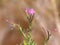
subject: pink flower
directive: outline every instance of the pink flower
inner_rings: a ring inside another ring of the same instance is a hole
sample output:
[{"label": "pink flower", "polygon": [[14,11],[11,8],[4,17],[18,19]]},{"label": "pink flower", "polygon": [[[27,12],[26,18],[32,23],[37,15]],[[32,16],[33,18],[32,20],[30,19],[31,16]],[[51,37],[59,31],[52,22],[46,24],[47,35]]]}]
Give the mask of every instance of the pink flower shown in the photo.
[{"label": "pink flower", "polygon": [[32,8],[30,9],[29,10],[29,14],[34,15],[35,14],[35,10]]},{"label": "pink flower", "polygon": [[30,8],[25,8],[25,12],[31,14],[29,15],[34,15],[35,14],[35,10],[33,8],[29,9]]}]

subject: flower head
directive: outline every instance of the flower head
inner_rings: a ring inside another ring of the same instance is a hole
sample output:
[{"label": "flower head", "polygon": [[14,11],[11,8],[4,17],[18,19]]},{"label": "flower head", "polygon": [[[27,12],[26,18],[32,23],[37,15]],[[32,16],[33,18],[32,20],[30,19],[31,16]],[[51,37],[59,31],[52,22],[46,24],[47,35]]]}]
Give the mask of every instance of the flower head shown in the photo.
[{"label": "flower head", "polygon": [[35,13],[35,11],[32,7],[30,10],[29,8],[29,13],[30,15],[34,15]]},{"label": "flower head", "polygon": [[34,15],[35,14],[35,10],[32,8],[28,9],[30,8],[25,8],[25,12],[31,14],[29,15]]}]

